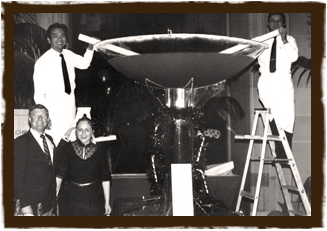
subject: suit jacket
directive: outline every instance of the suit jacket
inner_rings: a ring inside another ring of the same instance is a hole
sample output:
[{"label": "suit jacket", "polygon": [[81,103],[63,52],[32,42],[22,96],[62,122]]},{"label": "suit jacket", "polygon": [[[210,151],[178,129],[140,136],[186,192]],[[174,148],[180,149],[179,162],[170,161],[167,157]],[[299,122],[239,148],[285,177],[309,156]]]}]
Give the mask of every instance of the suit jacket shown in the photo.
[{"label": "suit jacket", "polygon": [[[31,205],[35,216],[37,203],[42,203],[42,212],[47,212],[55,206],[56,190],[55,171],[55,167],[58,160],[55,150],[53,152],[53,165],[50,165],[42,149],[30,131],[14,140],[14,188],[15,198],[20,199],[21,207]],[[52,137],[46,134],[46,135],[55,147]]]}]

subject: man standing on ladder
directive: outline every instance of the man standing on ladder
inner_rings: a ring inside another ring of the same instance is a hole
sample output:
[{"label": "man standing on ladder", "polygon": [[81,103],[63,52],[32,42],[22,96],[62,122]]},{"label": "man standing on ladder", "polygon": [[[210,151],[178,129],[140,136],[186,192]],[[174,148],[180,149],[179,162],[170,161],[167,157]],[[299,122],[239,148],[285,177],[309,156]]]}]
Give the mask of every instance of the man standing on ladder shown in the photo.
[{"label": "man standing on ladder", "polygon": [[[288,35],[285,28],[286,22],[284,13],[269,13],[267,25],[270,31],[278,31],[279,35],[277,37],[264,41],[271,48],[266,50],[259,56],[258,60],[260,67],[260,77],[258,83],[259,98],[266,110],[259,109],[255,110],[255,116],[251,135],[240,136],[236,134],[235,139],[250,139],[249,147],[235,213],[241,215],[243,214],[241,210],[241,202],[243,197],[253,200],[253,208],[250,216],[256,216],[258,205],[263,169],[265,163],[270,163],[274,165],[279,181],[288,213],[291,216],[297,215],[306,216],[311,216],[311,208],[298,171],[291,149],[292,137],[295,117],[294,90],[291,75],[291,64],[298,59],[298,50],[296,42],[294,38]],[[259,159],[251,157],[253,149],[254,140],[262,140],[262,148],[259,160],[260,160],[255,190],[255,193],[244,190],[248,170],[250,161],[254,161]],[[305,213],[295,211],[292,204],[291,195],[294,192],[299,194],[305,208]],[[291,171],[295,184],[291,182],[286,182],[281,163],[287,164]],[[263,137],[255,135],[259,117],[261,114],[265,128]],[[273,158],[267,157],[265,152],[267,140],[271,148]],[[270,126],[273,135],[268,134]]]},{"label": "man standing on ladder", "polygon": [[[259,56],[258,60],[260,67],[259,71],[260,73],[258,84],[259,99],[265,108],[270,108],[271,112],[274,117],[274,120],[270,121],[271,128],[273,135],[279,135],[275,122],[285,131],[290,148],[292,148],[292,140],[295,116],[294,91],[291,75],[291,64],[298,59],[298,48],[295,39],[291,36],[287,34],[286,25],[286,18],[284,13],[269,13],[267,25],[270,31],[277,30],[278,28],[280,35],[264,42],[271,48],[266,50]],[[285,152],[281,143],[277,142],[276,145],[276,153],[278,158],[286,158]]]}]

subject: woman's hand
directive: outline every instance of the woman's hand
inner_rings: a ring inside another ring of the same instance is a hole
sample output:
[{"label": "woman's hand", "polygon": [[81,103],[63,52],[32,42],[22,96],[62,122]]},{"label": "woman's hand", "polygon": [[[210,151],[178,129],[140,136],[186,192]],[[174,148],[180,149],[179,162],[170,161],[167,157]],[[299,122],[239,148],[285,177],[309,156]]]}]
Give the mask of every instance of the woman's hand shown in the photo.
[{"label": "woman's hand", "polygon": [[76,127],[74,127],[70,128],[64,135],[63,138],[64,140],[68,141],[71,133],[75,128]]},{"label": "woman's hand", "polygon": [[110,205],[108,204],[110,203],[106,203],[105,206],[105,215],[108,216],[109,216],[112,210]]}]

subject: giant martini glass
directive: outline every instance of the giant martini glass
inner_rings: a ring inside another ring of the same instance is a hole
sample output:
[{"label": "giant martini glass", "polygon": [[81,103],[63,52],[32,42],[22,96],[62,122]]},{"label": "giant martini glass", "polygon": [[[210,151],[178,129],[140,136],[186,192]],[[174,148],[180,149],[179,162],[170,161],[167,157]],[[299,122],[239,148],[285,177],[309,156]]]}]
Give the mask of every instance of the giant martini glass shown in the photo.
[{"label": "giant martini glass", "polygon": [[[226,80],[238,74],[247,67],[266,49],[267,45],[256,41],[223,36],[194,34],[159,34],[155,35],[136,36],[111,39],[95,43],[94,49],[103,54],[112,66],[127,77],[151,88],[162,88],[165,92],[165,99],[162,105],[176,112],[189,108],[200,107],[211,97],[217,94],[221,91]],[[192,173],[191,167],[193,155],[193,135],[194,123],[190,117],[181,112],[179,118],[172,122],[172,126],[168,126],[165,137],[167,146],[165,151],[169,172],[170,195],[172,196],[172,216],[194,216],[193,210]]]}]

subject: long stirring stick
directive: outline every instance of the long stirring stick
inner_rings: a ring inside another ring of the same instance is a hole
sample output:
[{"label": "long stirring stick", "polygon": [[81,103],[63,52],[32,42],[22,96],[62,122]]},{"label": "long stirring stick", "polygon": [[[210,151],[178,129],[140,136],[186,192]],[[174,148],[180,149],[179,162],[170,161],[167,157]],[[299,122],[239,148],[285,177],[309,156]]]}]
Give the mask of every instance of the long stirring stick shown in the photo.
[{"label": "long stirring stick", "polygon": [[[256,37],[252,39],[253,41],[262,42],[271,38],[275,37],[279,35],[279,33],[278,29],[273,31],[258,37]],[[227,49],[220,52],[218,53],[225,54],[232,54],[241,50],[249,46],[249,45],[244,44],[240,44],[238,45],[237,45]]]},{"label": "long stirring stick", "polygon": [[[106,44],[105,49],[107,49],[116,53],[118,53],[127,56],[138,55],[140,54],[123,48],[121,47],[110,44]],[[94,45],[102,41],[99,40],[82,34],[79,34],[78,39],[87,43]]]}]

